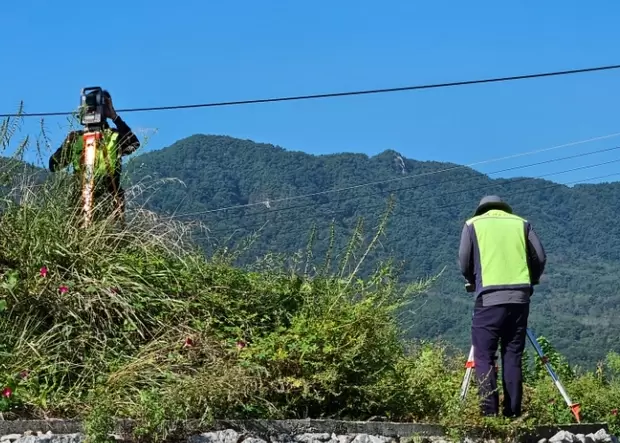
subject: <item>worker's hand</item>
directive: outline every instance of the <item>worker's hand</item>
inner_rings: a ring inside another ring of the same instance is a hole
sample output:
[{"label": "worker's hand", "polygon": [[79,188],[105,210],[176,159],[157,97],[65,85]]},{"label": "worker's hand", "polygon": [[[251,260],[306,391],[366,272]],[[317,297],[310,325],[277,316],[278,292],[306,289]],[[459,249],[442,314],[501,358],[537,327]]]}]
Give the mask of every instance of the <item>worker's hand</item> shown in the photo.
[{"label": "worker's hand", "polygon": [[115,120],[117,116],[117,114],[114,108],[111,97],[107,99],[106,108],[106,116],[111,119]]}]

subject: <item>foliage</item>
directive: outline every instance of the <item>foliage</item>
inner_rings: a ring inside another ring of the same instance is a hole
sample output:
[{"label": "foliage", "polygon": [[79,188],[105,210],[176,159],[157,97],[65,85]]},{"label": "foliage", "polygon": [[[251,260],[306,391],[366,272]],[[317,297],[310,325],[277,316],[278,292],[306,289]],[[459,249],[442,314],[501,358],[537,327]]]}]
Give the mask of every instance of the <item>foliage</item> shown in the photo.
[{"label": "foliage", "polygon": [[[365,220],[358,218],[348,243],[337,237],[335,226],[329,233],[331,240],[325,250],[318,247],[312,230],[305,250],[297,254],[269,254],[245,267],[233,266],[241,251],[215,248],[208,258],[192,239],[195,227],[133,205],[124,226],[104,217],[85,230],[70,203],[69,181],[62,172],[35,183],[21,181],[17,192],[4,195],[0,220],[0,247],[4,253],[0,265],[0,380],[4,389],[0,407],[6,418],[29,417],[84,417],[91,442],[106,442],[115,417],[136,418],[135,438],[145,441],[163,441],[179,432],[178,421],[190,418],[206,421],[218,418],[283,418],[324,417],[366,420],[379,415],[393,420],[435,421],[459,428],[485,423],[498,429],[504,425],[480,419],[474,386],[464,406],[458,398],[465,357],[443,342],[402,340],[407,333],[398,319],[422,293],[429,293],[434,277],[405,285],[397,263],[377,260],[376,250],[384,241],[393,207],[390,201],[370,234],[365,233]],[[567,389],[581,402],[588,420],[607,420],[620,430],[614,410],[618,405],[620,385],[617,354],[610,354],[599,375],[593,372],[567,375]],[[571,419],[549,381],[535,368],[529,373],[526,400],[530,423],[567,422]],[[553,362],[562,362],[544,340]]]}]

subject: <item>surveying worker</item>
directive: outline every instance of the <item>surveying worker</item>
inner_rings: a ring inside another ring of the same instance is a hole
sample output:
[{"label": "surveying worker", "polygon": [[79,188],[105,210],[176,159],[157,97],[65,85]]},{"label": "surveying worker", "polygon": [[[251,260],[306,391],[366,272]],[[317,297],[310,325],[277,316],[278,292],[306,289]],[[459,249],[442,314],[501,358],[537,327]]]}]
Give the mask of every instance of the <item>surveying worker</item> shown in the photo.
[{"label": "surveying worker", "polygon": [[[102,143],[104,143],[107,150],[107,159],[99,155],[96,157],[95,172],[95,183],[94,196],[95,202],[103,196],[112,196],[115,218],[122,220],[124,216],[125,206],[125,193],[121,187],[122,157],[133,153],[140,145],[140,141],[127,124],[123,121],[114,108],[111,96],[108,91],[103,90],[103,95],[105,102],[105,113],[102,125],[103,133]],[[58,149],[49,159],[49,169],[53,172],[72,165],[75,176],[80,176],[83,145],[83,130],[71,131]],[[116,128],[111,128],[106,119],[112,120]]]},{"label": "surveying worker", "polygon": [[482,413],[486,416],[494,416],[499,414],[499,400],[495,362],[498,343],[501,343],[502,377],[504,398],[503,403],[503,417],[517,417],[521,415],[522,393],[522,355],[525,347],[530,298],[544,271],[546,260],[546,253],[539,239],[528,221],[514,214],[510,206],[497,196],[485,196],[480,202],[473,217],[466,221],[462,231],[459,252],[460,270],[475,294],[476,298],[471,332],[476,375],[482,399]]}]

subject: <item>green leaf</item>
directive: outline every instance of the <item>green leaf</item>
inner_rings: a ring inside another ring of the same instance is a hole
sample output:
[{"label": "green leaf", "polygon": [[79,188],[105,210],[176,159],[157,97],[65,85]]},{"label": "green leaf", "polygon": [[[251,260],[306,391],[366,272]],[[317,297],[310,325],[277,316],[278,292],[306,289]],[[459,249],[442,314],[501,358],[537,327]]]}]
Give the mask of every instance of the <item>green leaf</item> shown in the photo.
[{"label": "green leaf", "polygon": [[6,310],[7,308],[7,304],[6,300],[0,300],[0,312],[2,312]]},{"label": "green leaf", "polygon": [[18,281],[17,272],[13,271],[7,274],[7,276],[6,281],[2,282],[1,285],[4,288],[10,291],[12,291],[17,285]]}]

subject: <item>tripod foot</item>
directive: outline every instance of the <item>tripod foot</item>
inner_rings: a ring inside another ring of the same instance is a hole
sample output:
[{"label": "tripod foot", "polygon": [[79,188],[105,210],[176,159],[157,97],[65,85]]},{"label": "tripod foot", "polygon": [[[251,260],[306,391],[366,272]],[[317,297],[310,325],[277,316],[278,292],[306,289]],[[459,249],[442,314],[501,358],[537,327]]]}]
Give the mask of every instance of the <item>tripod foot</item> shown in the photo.
[{"label": "tripod foot", "polygon": [[580,405],[579,403],[575,403],[570,406],[571,410],[577,421],[577,423],[580,423]]}]

